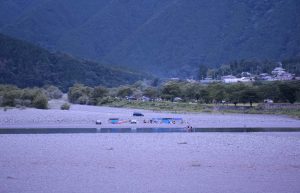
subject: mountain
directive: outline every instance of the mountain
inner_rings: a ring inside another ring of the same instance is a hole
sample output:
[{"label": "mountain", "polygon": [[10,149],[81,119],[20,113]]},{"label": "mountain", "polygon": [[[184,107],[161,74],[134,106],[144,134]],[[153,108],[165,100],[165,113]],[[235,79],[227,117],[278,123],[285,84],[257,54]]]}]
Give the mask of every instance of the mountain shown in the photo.
[{"label": "mountain", "polygon": [[[37,2],[37,0],[26,0],[22,6],[18,4],[19,0],[5,0],[5,1],[25,7],[20,13],[6,13],[1,22],[5,21],[5,17],[12,18],[6,25],[0,24],[0,32],[24,39],[52,50],[63,51],[82,58],[90,59],[146,72],[161,76],[185,76],[196,75],[199,64],[215,66],[235,60],[244,59],[263,59],[280,60],[298,55],[300,51],[300,1],[296,0],[167,0],[94,0],[87,1],[73,0],[46,0]],[[6,7],[0,6],[0,12]]]},{"label": "mountain", "polygon": [[13,84],[22,87],[42,86],[48,84],[55,85],[66,91],[68,87],[69,87],[76,83],[81,83],[92,86],[101,85],[110,87],[113,86],[118,86],[124,84],[131,84],[143,78],[143,76],[139,74],[127,71],[104,66],[98,63],[78,59],[74,58],[69,55],[61,53],[52,53],[44,49],[21,40],[17,40],[4,35],[0,34],[0,84]]}]

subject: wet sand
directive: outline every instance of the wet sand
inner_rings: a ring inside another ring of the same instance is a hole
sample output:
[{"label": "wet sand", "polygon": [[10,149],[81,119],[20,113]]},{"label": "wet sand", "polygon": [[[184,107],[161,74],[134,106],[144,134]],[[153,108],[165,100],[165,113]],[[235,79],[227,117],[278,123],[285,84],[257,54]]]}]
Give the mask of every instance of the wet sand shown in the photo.
[{"label": "wet sand", "polygon": [[51,193],[55,192],[74,193],[105,193],[109,192],[120,193],[164,193],[168,192],[177,193],[197,193],[201,192],[210,193],[296,193],[300,192],[300,133],[185,133],[147,134],[91,134],[27,135],[0,135],[0,192],[19,193]]},{"label": "wet sand", "polygon": [[[93,128],[97,127],[106,128],[128,128],[132,127],[145,128],[153,127],[157,128],[172,127],[186,127],[188,123],[194,128],[227,128],[244,127],[249,128],[253,127],[258,128],[300,128],[300,120],[290,118],[286,116],[268,115],[238,114],[198,113],[187,113],[177,114],[165,112],[157,112],[145,110],[140,110],[120,108],[100,107],[81,105],[72,105],[70,110],[64,111],[60,110],[58,106],[48,110],[28,109],[23,110],[17,109],[10,109],[6,111],[0,108],[0,128]],[[143,123],[144,119],[149,120],[153,118],[164,118],[162,117],[181,118],[186,122],[183,124],[155,124]],[[134,125],[128,123],[115,125],[107,123],[109,118],[119,118],[122,120],[136,119],[139,123]],[[143,117],[133,117],[132,112],[142,112],[145,116]],[[95,125],[96,120],[100,120],[103,125]]]}]

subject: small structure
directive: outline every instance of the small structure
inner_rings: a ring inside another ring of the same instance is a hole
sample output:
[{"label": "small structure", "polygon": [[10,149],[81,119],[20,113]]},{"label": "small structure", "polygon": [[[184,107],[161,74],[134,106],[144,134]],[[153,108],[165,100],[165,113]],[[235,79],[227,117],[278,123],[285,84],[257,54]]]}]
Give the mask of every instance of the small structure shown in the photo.
[{"label": "small structure", "polygon": [[184,122],[182,118],[154,118],[150,120],[150,123],[154,123],[169,124],[183,124]]},{"label": "small structure", "polygon": [[111,118],[107,121],[111,124],[121,124],[126,123],[129,121],[123,120],[118,119],[120,118]]},{"label": "small structure", "polygon": [[159,98],[155,98],[154,101],[157,102],[162,102],[164,100],[162,98],[158,97]]},{"label": "small structure", "polygon": [[251,77],[253,75],[251,73],[247,72],[242,72],[241,75],[243,77]]},{"label": "small structure", "polygon": [[192,83],[197,83],[197,81],[193,79],[186,79],[187,82]]},{"label": "small structure", "polygon": [[209,84],[213,83],[220,82],[220,80],[216,80],[210,77],[206,77],[208,78],[204,78],[203,80],[200,80],[200,83],[205,84]]},{"label": "small structure", "polygon": [[228,75],[226,76],[222,76],[221,79],[223,82],[228,84],[229,83],[235,83],[239,82],[239,78],[236,77],[232,75]]},{"label": "small structure", "polygon": [[265,99],[264,102],[265,103],[271,104],[275,102],[271,99]]},{"label": "small structure", "polygon": [[137,120],[133,119],[131,121],[130,119],[130,124],[137,124],[138,123]]},{"label": "small structure", "polygon": [[181,102],[182,100],[183,99],[179,97],[175,97],[173,101],[176,102]]},{"label": "small structure", "polygon": [[255,80],[251,77],[243,77],[239,79],[238,82],[251,82]]},{"label": "small structure", "polygon": [[274,78],[270,75],[267,73],[262,73],[258,75],[258,79],[260,80],[267,81],[274,81]]},{"label": "small structure", "polygon": [[149,102],[151,99],[149,97],[143,96],[138,100],[141,100],[143,102]]},{"label": "small structure", "polygon": [[285,71],[286,70],[282,67],[282,63],[279,63],[280,66],[275,68],[272,72],[273,77],[274,75],[274,80],[284,81],[287,80],[293,80],[295,76],[295,75]]},{"label": "small structure", "polygon": [[118,124],[119,122],[119,118],[110,118],[108,121],[109,123],[114,124]]},{"label": "small structure", "polygon": [[137,98],[133,96],[126,96],[126,100],[133,101],[137,100]]}]

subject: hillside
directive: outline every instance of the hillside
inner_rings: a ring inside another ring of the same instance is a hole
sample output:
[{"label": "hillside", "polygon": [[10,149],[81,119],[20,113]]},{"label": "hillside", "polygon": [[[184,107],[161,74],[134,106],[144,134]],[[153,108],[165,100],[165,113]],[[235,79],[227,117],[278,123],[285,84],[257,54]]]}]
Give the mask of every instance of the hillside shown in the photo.
[{"label": "hillside", "polygon": [[138,80],[143,78],[142,75],[101,65],[97,63],[84,60],[79,60],[74,58],[69,55],[61,53],[52,53],[42,48],[33,45],[24,41],[14,39],[1,34],[0,35],[0,84],[14,84],[21,87],[36,86],[42,86],[48,84],[56,85],[65,90],[75,83],[81,83],[92,86],[98,85],[111,86],[118,86],[124,84],[131,84]]},{"label": "hillside", "polygon": [[[296,0],[234,0],[230,1],[216,0],[99,0],[88,1],[70,0],[57,1],[53,0],[45,1],[27,0],[23,4],[24,10],[19,12],[15,11],[6,12],[0,23],[0,29],[3,33],[27,40],[44,47],[73,54],[82,58],[97,60],[105,63],[118,65],[153,73],[159,76],[185,76],[196,75],[199,64],[215,66],[235,60],[256,58],[261,59],[280,60],[295,56],[300,53],[300,1]],[[10,4],[20,4],[21,0],[9,0]],[[2,24],[6,18],[16,18],[7,20],[7,25]],[[0,13],[8,6],[0,6]]]}]

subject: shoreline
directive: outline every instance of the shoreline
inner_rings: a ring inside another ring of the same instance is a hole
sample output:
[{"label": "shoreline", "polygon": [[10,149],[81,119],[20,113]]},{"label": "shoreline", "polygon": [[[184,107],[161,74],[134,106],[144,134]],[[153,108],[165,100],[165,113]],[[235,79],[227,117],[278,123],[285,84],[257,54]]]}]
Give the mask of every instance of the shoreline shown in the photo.
[{"label": "shoreline", "polygon": [[[288,129],[300,127],[300,120],[289,117],[285,115],[248,114],[218,113],[191,113],[187,112],[183,113],[160,112],[156,111],[138,109],[126,108],[102,107],[97,106],[79,105],[72,105],[70,110],[60,110],[57,106],[46,110],[32,109],[34,108],[19,109],[13,108],[6,111],[0,108],[0,128],[16,128],[14,129],[21,128],[184,128],[189,125],[194,128],[209,128],[213,129],[220,128],[286,128]],[[180,118],[184,120],[184,123],[169,124],[149,123],[143,123],[146,121],[154,118]],[[121,124],[112,124],[108,123],[109,118],[118,118],[128,123]],[[133,112],[140,112],[145,115],[142,117],[132,117]],[[130,124],[128,120],[136,120],[138,124]],[[97,120],[101,121],[102,125],[96,125]]]},{"label": "shoreline", "polygon": [[0,128],[0,135],[11,134],[98,134],[103,133],[101,134],[109,133],[113,134],[122,133],[153,133],[262,133],[266,132],[271,133],[280,133],[284,132],[287,133],[300,132],[300,127],[296,128],[195,128],[191,130],[184,128]]}]

